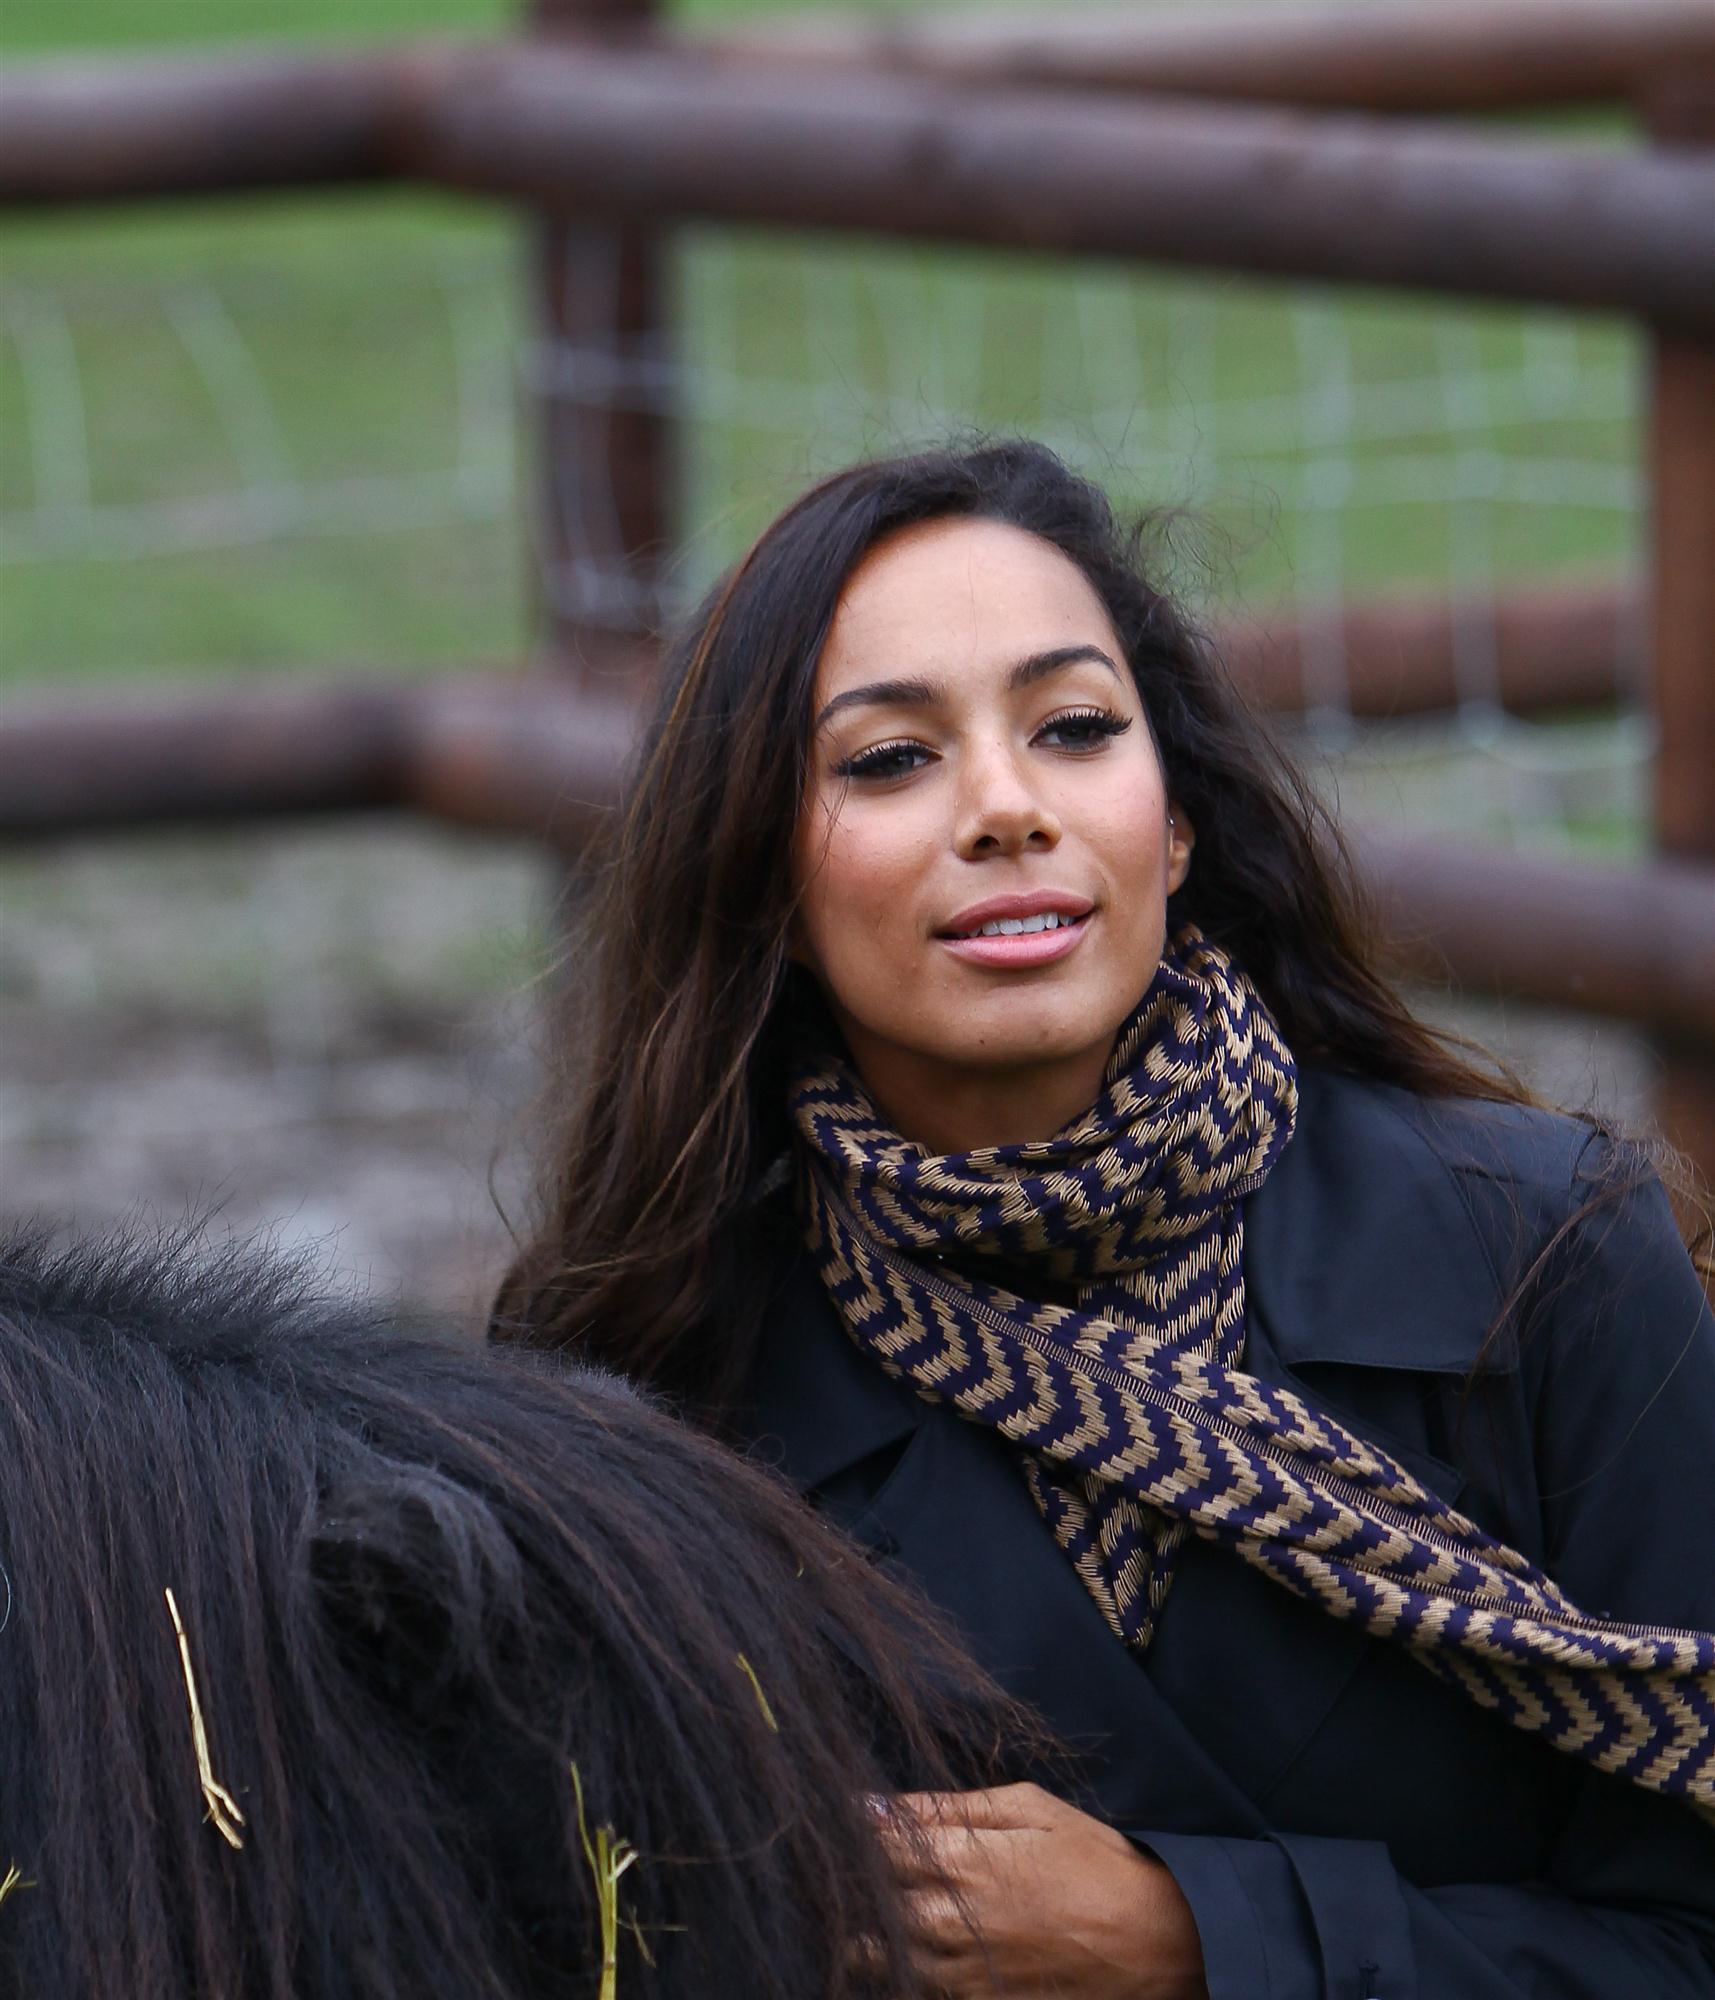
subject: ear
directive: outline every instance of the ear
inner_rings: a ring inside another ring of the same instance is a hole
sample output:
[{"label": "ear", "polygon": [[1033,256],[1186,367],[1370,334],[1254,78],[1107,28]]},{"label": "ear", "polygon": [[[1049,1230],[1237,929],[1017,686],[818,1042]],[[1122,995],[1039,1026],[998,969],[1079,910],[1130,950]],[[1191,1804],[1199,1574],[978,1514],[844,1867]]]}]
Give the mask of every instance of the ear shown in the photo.
[{"label": "ear", "polygon": [[[450,1562],[435,1560],[433,1520],[418,1520],[409,1506],[379,1504],[359,1498],[338,1518],[323,1520],[310,1542],[309,1561],[316,1601],[349,1669],[380,1699],[419,1718],[438,1709],[455,1666],[456,1587]],[[445,1589],[436,1591],[436,1576],[446,1577]]]},{"label": "ear", "polygon": [[1195,841],[1195,830],[1183,809],[1176,802],[1168,801],[1167,890],[1170,895],[1182,887],[1189,874]]}]

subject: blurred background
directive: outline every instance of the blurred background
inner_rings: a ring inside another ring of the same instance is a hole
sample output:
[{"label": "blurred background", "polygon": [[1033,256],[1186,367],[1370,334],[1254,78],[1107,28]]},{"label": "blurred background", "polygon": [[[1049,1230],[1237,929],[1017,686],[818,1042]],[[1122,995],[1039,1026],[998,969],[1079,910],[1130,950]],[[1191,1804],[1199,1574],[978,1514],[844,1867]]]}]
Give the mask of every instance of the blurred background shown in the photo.
[{"label": "blurred background", "polygon": [[[1354,825],[1607,869],[1643,868],[1658,842],[1648,613],[1650,332],[1637,316],[1083,256],[697,222],[652,229],[641,305],[633,241],[598,227],[556,231],[530,205],[385,184],[131,203],[12,201],[0,219],[0,692],[13,719],[66,710],[110,718],[156,692],[470,681],[558,658],[586,690],[613,673],[606,649],[670,620],[814,474],[857,457],[980,429],[1040,435],[1129,506],[1176,510],[1171,579],[1222,632],[1272,635],[1294,678],[1279,725]],[[526,1178],[561,866],[528,839],[409,814],[328,812],[183,824],[158,811],[145,826],[34,825],[0,848],[0,1126],[6,1205],[97,1223],[145,1200],[171,1217],[197,1207],[320,1242],[343,1268],[464,1317],[481,1309]],[[3,46],[15,80],[79,58],[106,79],[125,57],[524,32],[527,15],[499,0],[278,0],[264,11],[244,0],[7,0]],[[1551,1007],[1527,985],[1499,998],[1474,978],[1423,985],[1424,1009],[1488,1040],[1557,1100],[1651,1121],[1671,1058],[1656,1024]],[[1381,603],[1439,624],[1439,691],[1390,714],[1370,681],[1410,652],[1401,624],[1357,660],[1341,610]],[[1638,103],[1472,107],[1531,141],[1622,153],[1641,144]],[[1599,630],[1600,671],[1520,697],[1508,680],[1511,606],[1548,606],[1528,666]],[[766,11],[737,0],[678,0],[669,26],[716,34],[751,27]],[[1173,0],[1114,11],[1116,19],[1178,21]],[[864,11],[909,25],[930,11],[903,1]],[[1400,13],[1390,0],[1349,0],[1351,18]]]}]

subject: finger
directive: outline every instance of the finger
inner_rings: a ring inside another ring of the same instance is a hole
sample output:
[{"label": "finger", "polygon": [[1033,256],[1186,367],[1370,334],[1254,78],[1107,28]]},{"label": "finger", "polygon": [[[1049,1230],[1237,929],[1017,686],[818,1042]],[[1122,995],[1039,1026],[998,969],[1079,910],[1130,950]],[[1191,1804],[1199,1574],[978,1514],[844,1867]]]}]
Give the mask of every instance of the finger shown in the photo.
[{"label": "finger", "polygon": [[956,1961],[927,1946],[904,1940],[902,1952],[891,1959],[881,1940],[872,1934],[864,1934],[848,1943],[842,1954],[842,1970],[848,1981],[858,1981],[858,1991],[868,1994],[897,1996],[901,1972],[910,1974],[910,1992],[924,2000],[940,2000],[953,1991],[946,1978]]},{"label": "finger", "polygon": [[871,1933],[861,1933],[846,1942],[842,1954],[843,1969],[851,1976],[874,1980],[886,1969],[886,1954],[880,1939]]},{"label": "finger", "polygon": [[[901,1900],[901,1944],[909,1957],[921,1963],[953,1956],[970,1945],[973,1933],[956,1925],[956,1904],[951,1898],[936,1898],[924,1904],[919,1915],[913,1915],[913,1899],[908,1897]],[[875,1978],[888,1969],[890,1962],[887,1946],[879,1935],[866,1931],[847,1941],[840,1952],[843,1966],[853,1973]]]},{"label": "finger", "polygon": [[919,1850],[933,1835],[938,1825],[951,1822],[950,1816],[936,1810],[918,1810],[923,1801],[957,1799],[961,1794],[864,1794],[864,1801],[880,1838],[891,1848]]},{"label": "finger", "polygon": [[901,1812],[891,1814],[878,1830],[896,1879],[908,1886],[940,1880],[968,1887],[990,1879],[1028,1857],[1034,1845],[1044,1837],[1040,1830],[973,1826],[951,1819],[939,1824]]},{"label": "finger", "polygon": [[930,1889],[908,1895],[905,1899],[907,1931],[915,1948],[942,1956],[958,1956],[969,1952],[978,1942],[978,1934],[970,1913],[945,1889]]},{"label": "finger", "polygon": [[928,1895],[915,1900],[915,1920],[909,1949],[911,1970],[927,1994],[946,2000],[997,2000],[1000,1992],[992,1959],[969,1915],[950,1896]]},{"label": "finger", "polygon": [[1029,1880],[1044,1864],[1043,1843],[1053,1836],[1040,1830],[971,1828],[956,1826],[904,1828],[903,1824],[884,1840],[884,1848],[896,1881],[904,1888],[943,1886],[982,1903],[1010,1894],[1021,1879]]},{"label": "finger", "polygon": [[912,1827],[896,1823],[882,1830],[883,1845],[896,1882],[907,1888],[945,1884],[967,1869],[972,1861],[972,1836],[955,1830]]},{"label": "finger", "polygon": [[[976,1947],[974,1930],[961,1913],[956,1899],[942,1891],[902,1897],[900,1908],[907,1961],[926,1987],[938,1995],[945,1990],[940,1977],[967,1960]],[[852,1977],[874,1981],[888,1972],[891,1961],[881,1937],[866,1931],[848,1939],[841,1953],[843,1969]]]},{"label": "finger", "polygon": [[891,1811],[906,1812],[920,1824],[1001,1830],[1051,1830],[1058,1812],[1064,1810],[1060,1802],[1034,1783],[1019,1784],[961,1792],[920,1792],[894,1795],[887,1803]]}]

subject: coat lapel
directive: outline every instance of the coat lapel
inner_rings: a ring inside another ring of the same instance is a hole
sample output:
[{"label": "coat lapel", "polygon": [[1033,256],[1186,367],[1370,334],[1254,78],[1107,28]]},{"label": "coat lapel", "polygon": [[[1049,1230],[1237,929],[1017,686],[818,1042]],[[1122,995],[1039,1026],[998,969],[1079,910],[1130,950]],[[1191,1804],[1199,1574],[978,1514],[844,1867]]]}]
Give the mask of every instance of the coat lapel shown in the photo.
[{"label": "coat lapel", "polygon": [[777,1468],[803,1492],[816,1492],[842,1473],[913,1433],[923,1421],[928,1405],[862,1355],[842,1331],[808,1257],[791,1251],[790,1273],[764,1319],[746,1406],[734,1414],[738,1430],[754,1441],[753,1455]]},{"label": "coat lapel", "polygon": [[1245,1204],[1244,1260],[1249,1328],[1246,1363],[1256,1372],[1320,1363],[1462,1373],[1473,1365],[1500,1300],[1500,1286],[1488,1251],[1454,1176],[1407,1111],[1407,1094],[1309,1068],[1300,1072],[1300,1113],[1294,1137],[1266,1182]]}]

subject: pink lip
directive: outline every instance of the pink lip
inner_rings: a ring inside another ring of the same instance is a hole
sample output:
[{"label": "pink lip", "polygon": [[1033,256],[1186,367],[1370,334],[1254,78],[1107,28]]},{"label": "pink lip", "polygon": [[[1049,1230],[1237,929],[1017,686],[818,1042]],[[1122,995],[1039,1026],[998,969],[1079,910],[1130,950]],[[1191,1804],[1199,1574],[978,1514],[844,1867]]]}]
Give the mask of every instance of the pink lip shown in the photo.
[{"label": "pink lip", "polygon": [[949,952],[970,962],[999,968],[1025,968],[1043,965],[1062,958],[1075,948],[1089,928],[1089,917],[1077,919],[1072,925],[1035,933],[978,937],[943,937],[938,940]]},{"label": "pink lip", "polygon": [[1086,917],[1094,907],[1091,899],[1053,888],[992,897],[963,909],[938,928],[937,935],[946,938],[950,934],[973,932],[988,922],[1050,914],[1072,918]]},{"label": "pink lip", "polygon": [[[1061,891],[1045,890],[989,899],[957,913],[938,935],[938,940],[953,954],[969,962],[998,968],[1025,969],[1057,961],[1075,948],[1087,930],[1094,907],[1090,900]],[[987,922],[1049,914],[1074,920],[1053,930],[1006,936],[947,935],[974,931]]]}]

